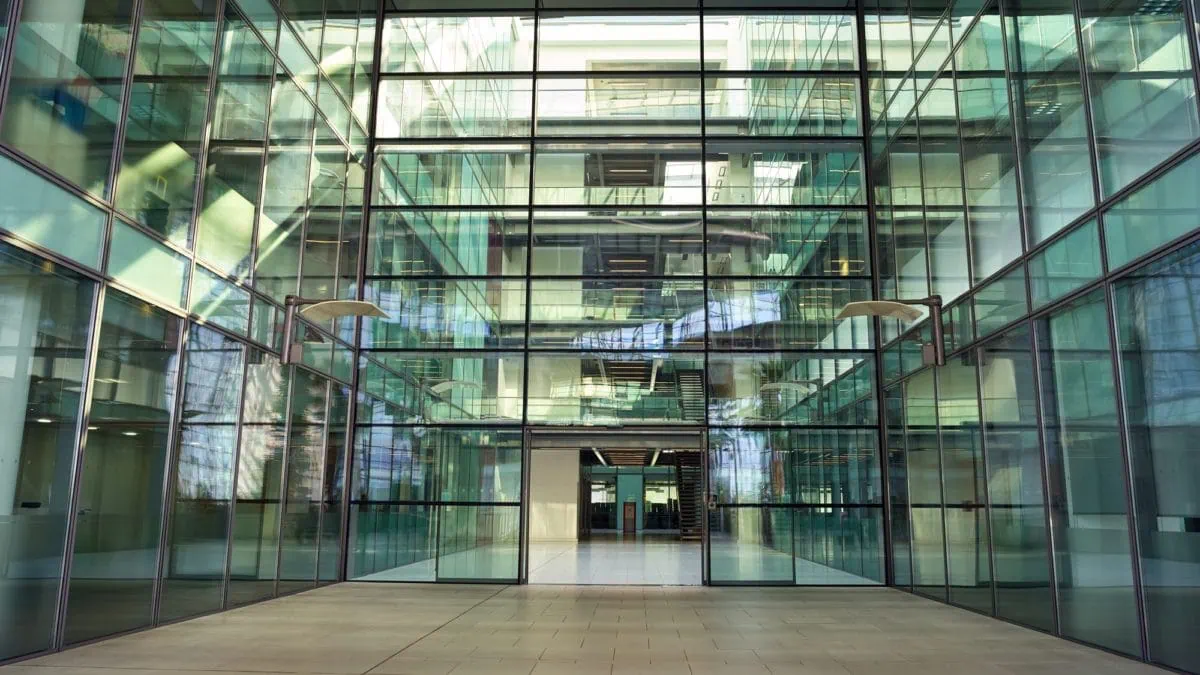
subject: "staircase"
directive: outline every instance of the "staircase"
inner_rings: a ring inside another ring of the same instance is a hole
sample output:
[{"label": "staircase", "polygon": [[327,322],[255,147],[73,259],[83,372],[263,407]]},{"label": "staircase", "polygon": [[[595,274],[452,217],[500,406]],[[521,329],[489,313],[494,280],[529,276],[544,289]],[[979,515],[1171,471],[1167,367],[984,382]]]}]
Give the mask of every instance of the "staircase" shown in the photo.
[{"label": "staircase", "polygon": [[676,373],[677,394],[679,398],[681,411],[681,418],[687,421],[704,422],[706,418],[704,383],[703,370],[683,370]]},{"label": "staircase", "polygon": [[702,537],[704,507],[703,452],[691,451],[693,452],[674,452],[680,516],[680,527],[681,539],[687,541],[699,541]]}]

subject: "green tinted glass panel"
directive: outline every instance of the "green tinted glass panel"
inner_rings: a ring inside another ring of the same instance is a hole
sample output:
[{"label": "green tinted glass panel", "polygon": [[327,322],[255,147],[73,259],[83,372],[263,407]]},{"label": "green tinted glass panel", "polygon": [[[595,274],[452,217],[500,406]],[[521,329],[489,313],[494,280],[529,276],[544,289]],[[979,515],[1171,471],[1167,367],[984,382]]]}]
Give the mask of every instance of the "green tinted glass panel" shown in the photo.
[{"label": "green tinted glass panel", "polygon": [[799,78],[759,76],[715,79],[706,86],[705,129],[708,134],[779,136],[850,136],[860,134],[858,115],[859,96],[857,80],[849,78]]},{"label": "green tinted glass panel", "polygon": [[1195,229],[1200,223],[1195,215],[1200,209],[1200,192],[1195,189],[1200,182],[1200,155],[1192,157],[1110,207],[1103,216],[1103,224],[1110,268],[1119,267]]},{"label": "green tinted glass panel", "polygon": [[532,80],[505,78],[492,79],[472,78],[452,79],[384,79],[380,84],[376,123],[376,136],[380,138],[413,138],[434,137],[451,138],[517,136],[529,136],[531,126]]},{"label": "green tinted glass panel", "polygon": [[197,266],[193,280],[190,298],[191,311],[206,321],[243,335],[247,333],[250,315],[250,293],[201,267]]},{"label": "green tinted glass panel", "polygon": [[752,354],[710,354],[708,360],[708,418],[710,423],[730,425],[745,424],[770,424],[873,425],[876,420],[873,359],[868,359],[867,354],[825,355],[818,353],[779,352]]},{"label": "green tinted glass panel", "polygon": [[708,272],[709,276],[857,276],[870,274],[871,266],[865,212],[852,209],[830,210],[787,210],[753,209],[718,210],[710,209],[707,214]]},{"label": "green tinted glass panel", "polygon": [[1029,281],[1035,309],[1099,277],[1102,272],[1098,229],[1095,221],[1089,221],[1029,259]]},{"label": "green tinted glass panel", "polygon": [[537,86],[537,136],[567,135],[626,136],[655,135],[700,135],[701,91],[699,78],[668,78],[647,75],[613,78],[539,78]]},{"label": "green tinted glass panel", "polygon": [[[711,347],[723,349],[866,349],[872,348],[872,323],[868,317],[857,317],[846,320],[835,320],[835,316],[846,303],[869,299],[871,295],[870,282],[866,280],[832,280],[826,281],[731,281],[708,285],[707,325]],[[702,334],[704,325],[696,328]]]},{"label": "green tinted glass panel", "polygon": [[58,254],[93,268],[99,268],[105,229],[105,214],[6,157],[0,157],[0,179],[6,188],[0,193],[0,227],[23,238]]},{"label": "green tinted glass panel", "polygon": [[544,375],[530,378],[528,396],[528,419],[533,422],[548,424],[601,424],[615,426],[646,424],[702,424],[704,420],[704,360],[701,355],[622,351],[598,353],[538,353],[529,355],[530,372]]},{"label": "green tinted glass panel", "polygon": [[570,349],[703,349],[704,329],[704,293],[701,281],[657,281],[630,279],[621,281],[599,280],[535,280],[530,291],[532,304],[529,312],[530,348]]},{"label": "green tinted glass panel", "polygon": [[365,297],[374,302],[389,315],[385,318],[367,318],[363,320],[362,347],[379,349],[392,348],[522,348],[525,317],[526,290],[524,281],[468,281],[431,280],[427,281],[391,279],[368,281]]},{"label": "green tinted glass panel", "polygon": [[174,306],[181,306],[186,292],[190,269],[189,260],[181,254],[156,241],[149,236],[118,220],[114,220],[108,266],[108,273],[119,281]]}]

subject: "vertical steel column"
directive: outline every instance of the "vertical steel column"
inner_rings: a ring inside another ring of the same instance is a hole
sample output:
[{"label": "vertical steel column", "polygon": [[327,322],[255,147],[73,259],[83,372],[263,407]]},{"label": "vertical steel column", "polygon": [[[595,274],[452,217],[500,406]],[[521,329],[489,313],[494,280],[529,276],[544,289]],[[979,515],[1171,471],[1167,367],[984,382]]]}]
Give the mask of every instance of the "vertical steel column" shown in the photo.
[{"label": "vertical steel column", "polygon": [[702,585],[711,585],[711,541],[709,503],[715,503],[710,484],[710,437],[708,431],[708,418],[710,403],[710,356],[712,344],[709,312],[708,307],[710,282],[709,265],[707,209],[709,200],[707,176],[707,133],[706,90],[707,74],[705,36],[705,9],[703,0],[698,0],[699,58],[699,91],[700,137],[701,227],[703,292],[704,352],[703,385],[704,417],[700,422],[703,431],[701,453],[703,496],[701,508]]},{"label": "vertical steel column", "polygon": [[[517,583],[528,583],[528,549],[529,543],[527,530],[530,492],[531,486],[529,480],[532,452],[530,448],[530,437],[527,431],[529,423],[529,403],[531,319],[533,298],[532,293],[533,228],[535,195],[535,177],[534,164],[536,144],[538,70],[540,51],[540,9],[535,6],[534,14],[533,43],[531,66],[531,115],[527,183],[527,196],[528,202],[526,231],[524,332],[522,358],[523,367],[522,378],[522,458],[519,517]],[[508,235],[502,233],[502,240]]]},{"label": "vertical steel column", "polygon": [[1042,370],[1040,339],[1037,320],[1033,320],[1030,327],[1031,339],[1034,398],[1041,476],[1041,485],[1043,498],[1044,526],[1046,534],[1048,583],[1050,592],[1052,619],[1052,632],[1057,635],[1061,635],[1061,626],[1058,593],[1057,557],[1055,553],[1057,545],[1057,538],[1054,526],[1052,491],[1050,485],[1049,453],[1042,396],[1043,390],[1041,382]]}]

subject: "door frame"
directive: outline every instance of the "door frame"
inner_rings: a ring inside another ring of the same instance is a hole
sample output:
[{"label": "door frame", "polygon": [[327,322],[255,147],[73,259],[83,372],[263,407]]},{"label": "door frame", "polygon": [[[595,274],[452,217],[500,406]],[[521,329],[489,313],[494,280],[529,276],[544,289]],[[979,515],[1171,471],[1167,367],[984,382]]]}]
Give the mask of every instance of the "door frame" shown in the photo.
[{"label": "door frame", "polygon": [[710,574],[709,506],[711,493],[709,481],[707,442],[707,430],[703,428],[670,426],[651,426],[632,428],[538,425],[526,425],[523,430],[520,501],[518,569],[518,584],[529,584],[529,516],[531,489],[530,478],[533,449],[538,449],[595,447],[596,442],[582,443],[582,439],[604,437],[613,441],[609,446],[636,449],[658,449],[665,441],[687,439],[687,443],[677,443],[672,447],[693,449],[701,454],[702,488],[701,585],[711,585]]}]

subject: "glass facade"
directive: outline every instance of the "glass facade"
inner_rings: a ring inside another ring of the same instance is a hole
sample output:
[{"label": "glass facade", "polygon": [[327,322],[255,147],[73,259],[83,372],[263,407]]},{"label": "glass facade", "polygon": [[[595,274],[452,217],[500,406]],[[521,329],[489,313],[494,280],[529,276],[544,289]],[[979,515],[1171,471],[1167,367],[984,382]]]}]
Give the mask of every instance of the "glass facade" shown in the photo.
[{"label": "glass facade", "polygon": [[[1139,3],[996,0],[931,4],[868,0],[784,9],[765,2],[621,6],[527,1],[0,0],[0,385],[0,662],[345,580],[520,582],[525,577],[529,438],[550,428],[690,434],[704,439],[704,581],[712,584],[887,585],[1183,671],[1200,672],[1194,633],[1200,577],[1200,457],[1190,444],[1200,332],[1193,268],[1200,264],[1200,115],[1196,7],[1187,0]],[[946,366],[923,366],[930,321],[835,317],[847,302],[943,298]],[[284,304],[287,296],[376,302],[387,317],[299,323],[297,364],[282,364]]]}]

